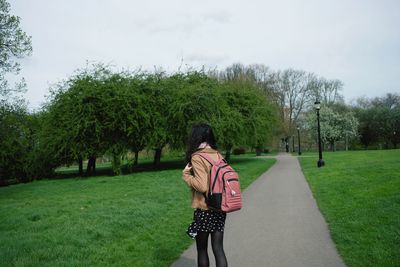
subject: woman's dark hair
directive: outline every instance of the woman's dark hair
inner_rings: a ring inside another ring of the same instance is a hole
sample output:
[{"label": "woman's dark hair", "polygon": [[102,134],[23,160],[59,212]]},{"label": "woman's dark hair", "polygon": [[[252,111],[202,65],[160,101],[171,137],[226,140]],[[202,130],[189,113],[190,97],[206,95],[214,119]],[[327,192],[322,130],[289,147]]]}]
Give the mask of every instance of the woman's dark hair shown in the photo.
[{"label": "woman's dark hair", "polygon": [[188,148],[186,154],[186,161],[189,162],[191,161],[191,156],[194,152],[198,150],[199,145],[204,142],[206,142],[211,148],[216,149],[217,149],[217,147],[213,131],[211,127],[208,124],[202,123],[194,125],[193,124],[191,134],[189,138],[188,144]]}]

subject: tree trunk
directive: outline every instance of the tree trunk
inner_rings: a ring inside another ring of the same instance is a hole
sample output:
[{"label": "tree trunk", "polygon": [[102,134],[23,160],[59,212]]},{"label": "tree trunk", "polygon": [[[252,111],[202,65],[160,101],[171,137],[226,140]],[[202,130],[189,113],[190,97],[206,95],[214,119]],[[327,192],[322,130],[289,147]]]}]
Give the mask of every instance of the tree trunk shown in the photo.
[{"label": "tree trunk", "polygon": [[96,171],[96,158],[94,155],[93,160],[92,167],[93,175]]},{"label": "tree trunk", "polygon": [[160,148],[156,148],[158,149],[155,149],[154,161],[153,164],[157,166],[160,164],[161,156],[162,149]]},{"label": "tree trunk", "polygon": [[92,165],[92,161],[90,157],[88,160],[86,171],[86,174],[87,176],[90,175],[91,167]]},{"label": "tree trunk", "polygon": [[228,147],[227,147],[225,155],[225,158],[228,162],[230,159],[230,158],[232,146]]},{"label": "tree trunk", "polygon": [[79,175],[82,176],[83,174],[83,161],[82,157],[80,157],[78,158],[79,170]]},{"label": "tree trunk", "polygon": [[119,175],[121,172],[121,158],[120,154],[116,153],[115,154],[114,152],[113,157],[112,167],[114,175]]},{"label": "tree trunk", "polygon": [[94,156],[90,156],[92,157],[89,157],[86,173],[86,175],[90,176],[91,175],[95,173],[96,163],[96,157]]},{"label": "tree trunk", "polygon": [[135,151],[135,153],[134,164],[132,165],[137,166],[138,165],[138,161],[139,151]]}]

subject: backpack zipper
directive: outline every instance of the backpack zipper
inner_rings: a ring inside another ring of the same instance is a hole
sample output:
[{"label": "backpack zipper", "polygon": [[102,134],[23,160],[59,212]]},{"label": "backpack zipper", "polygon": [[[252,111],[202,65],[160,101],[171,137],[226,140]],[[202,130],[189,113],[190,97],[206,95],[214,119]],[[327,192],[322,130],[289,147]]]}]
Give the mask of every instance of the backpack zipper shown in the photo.
[{"label": "backpack zipper", "polygon": [[[235,178],[230,178],[232,179],[228,179],[226,185],[227,183],[227,185],[231,191],[231,195],[234,196],[235,196],[237,192],[232,189],[230,185],[230,182],[233,181],[239,181],[239,179]],[[223,181],[224,191],[226,191],[225,186],[225,180],[223,177]],[[231,172],[235,172],[233,171],[228,171],[222,176],[224,177],[226,173]]]}]

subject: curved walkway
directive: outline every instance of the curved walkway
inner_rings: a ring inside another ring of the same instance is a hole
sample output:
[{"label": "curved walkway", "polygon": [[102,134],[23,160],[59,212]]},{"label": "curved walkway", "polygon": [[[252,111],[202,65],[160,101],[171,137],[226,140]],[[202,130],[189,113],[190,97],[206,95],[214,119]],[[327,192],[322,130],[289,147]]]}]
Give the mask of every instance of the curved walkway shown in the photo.
[{"label": "curved walkway", "polygon": [[[345,266],[338,254],[334,244],[331,239],[327,225],[318,208],[299,165],[297,158],[288,154],[278,154],[276,163],[265,173],[248,187],[244,193],[244,205],[242,210],[228,215],[226,223],[225,236],[225,249],[229,267],[248,267],[281,266],[287,267],[294,266],[298,267],[327,266]],[[190,248],[183,253],[180,259],[175,262],[171,267],[187,267],[196,266],[196,248],[194,243]],[[211,266],[215,266],[212,251],[210,246],[209,251]]]}]

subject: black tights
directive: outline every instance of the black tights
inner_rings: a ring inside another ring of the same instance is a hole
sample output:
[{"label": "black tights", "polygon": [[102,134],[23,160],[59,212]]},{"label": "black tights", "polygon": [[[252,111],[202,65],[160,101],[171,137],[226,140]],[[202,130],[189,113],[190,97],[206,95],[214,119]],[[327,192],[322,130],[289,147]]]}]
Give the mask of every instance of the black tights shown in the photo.
[{"label": "black tights", "polygon": [[[223,232],[218,231],[211,233],[211,241],[212,249],[214,254],[217,267],[226,267],[228,266],[226,257],[224,252],[223,245]],[[207,250],[208,246],[208,241],[209,233],[205,232],[199,232],[196,237],[196,241],[198,257],[198,267],[209,267],[209,259]]]}]

